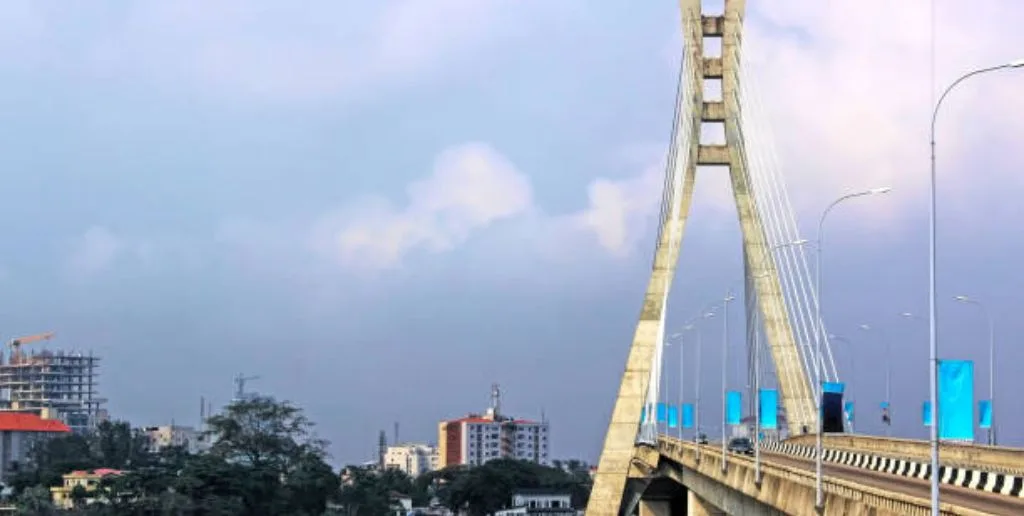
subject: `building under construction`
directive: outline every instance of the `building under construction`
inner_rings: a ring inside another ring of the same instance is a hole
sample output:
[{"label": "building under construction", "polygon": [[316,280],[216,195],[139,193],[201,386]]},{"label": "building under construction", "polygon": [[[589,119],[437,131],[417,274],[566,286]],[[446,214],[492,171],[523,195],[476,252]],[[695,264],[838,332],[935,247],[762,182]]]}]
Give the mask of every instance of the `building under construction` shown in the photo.
[{"label": "building under construction", "polygon": [[0,410],[33,413],[49,419],[61,419],[73,432],[82,433],[91,430],[107,416],[101,406],[107,400],[97,397],[97,370],[99,358],[77,352],[43,350],[26,353],[21,349],[22,345],[52,338],[52,332],[11,340],[8,346],[8,353],[0,353]]}]

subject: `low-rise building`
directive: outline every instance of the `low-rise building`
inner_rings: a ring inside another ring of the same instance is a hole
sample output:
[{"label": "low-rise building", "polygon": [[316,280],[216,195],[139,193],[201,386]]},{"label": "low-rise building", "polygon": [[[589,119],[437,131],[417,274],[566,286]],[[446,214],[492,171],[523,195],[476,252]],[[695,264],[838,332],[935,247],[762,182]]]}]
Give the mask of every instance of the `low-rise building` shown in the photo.
[{"label": "low-rise building", "polygon": [[85,494],[82,503],[89,504],[103,501],[96,498],[94,494],[101,480],[109,475],[121,475],[122,471],[114,469],[103,468],[90,471],[76,471],[63,475],[63,482],[61,486],[50,488],[52,499],[55,506],[62,509],[70,509],[74,507],[75,501],[75,487],[81,487]]},{"label": "low-rise building", "polygon": [[34,444],[39,441],[56,436],[70,434],[71,428],[61,421],[56,419],[45,419],[35,414],[11,412],[0,412],[0,481],[6,482],[13,475],[31,466],[29,452]]},{"label": "low-rise building", "polygon": [[437,451],[432,445],[409,443],[388,447],[385,456],[385,467],[401,470],[412,478],[436,469]]},{"label": "low-rise building", "polygon": [[162,426],[145,427],[141,429],[148,439],[150,452],[156,453],[165,448],[172,446],[181,447],[193,454],[205,452],[209,447],[205,436],[190,426],[166,425]]},{"label": "low-rise building", "polygon": [[565,490],[538,488],[536,489],[521,489],[514,492],[512,498],[511,508],[495,512],[495,516],[573,516],[582,515],[583,511],[573,508],[571,501],[571,493]]}]

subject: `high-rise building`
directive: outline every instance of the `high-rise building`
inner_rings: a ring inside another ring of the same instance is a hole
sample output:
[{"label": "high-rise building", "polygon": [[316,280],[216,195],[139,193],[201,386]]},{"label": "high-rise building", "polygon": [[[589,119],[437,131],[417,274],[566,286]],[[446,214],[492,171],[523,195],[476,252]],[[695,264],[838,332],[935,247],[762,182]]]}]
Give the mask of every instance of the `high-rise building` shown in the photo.
[{"label": "high-rise building", "polygon": [[503,458],[525,460],[545,465],[549,464],[549,426],[547,420],[534,421],[506,416],[500,412],[500,389],[496,383],[492,388],[492,406],[483,414],[470,414],[462,418],[441,422],[439,426],[438,449],[438,468],[454,465],[480,465],[494,459]]},{"label": "high-rise building", "polygon": [[89,431],[108,416],[101,406],[106,400],[97,396],[97,372],[99,357],[73,352],[43,350],[29,355],[14,347],[6,364],[0,353],[0,411],[31,413],[46,418],[56,418],[65,423],[73,432],[80,433]]},{"label": "high-rise building", "polygon": [[432,445],[408,443],[400,445],[388,446],[384,462],[386,468],[391,468],[400,470],[412,477],[434,470],[436,466],[437,455],[436,450]]}]

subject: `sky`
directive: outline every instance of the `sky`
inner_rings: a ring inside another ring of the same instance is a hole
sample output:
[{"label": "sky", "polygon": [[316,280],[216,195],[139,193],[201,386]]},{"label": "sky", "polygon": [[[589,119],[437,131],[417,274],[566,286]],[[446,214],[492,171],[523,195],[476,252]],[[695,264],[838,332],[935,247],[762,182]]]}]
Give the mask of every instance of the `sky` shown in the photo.
[{"label": "sky", "polygon": [[[102,391],[112,415],[139,424],[197,424],[201,396],[220,406],[231,399],[235,374],[260,375],[248,387],[304,406],[339,464],[373,459],[377,433],[400,423],[400,441],[436,441],[437,422],[487,408],[491,382],[500,383],[506,412],[552,422],[553,456],[596,461],[649,274],[681,41],[678,6],[672,2],[409,0],[305,3],[302,8],[266,1],[110,2],[100,7],[25,0],[0,5],[0,171],[5,201],[0,209],[0,330],[5,339],[52,329],[56,348],[91,350],[102,356]],[[893,349],[895,433],[923,438],[919,409],[928,392],[926,324],[897,315],[927,312],[928,133],[932,102],[942,87],[967,70],[1024,58],[1024,36],[1010,21],[1024,17],[1024,6],[993,0],[935,1],[934,31],[929,1],[807,2],[776,0],[749,3],[744,45],[763,100],[803,237],[813,238],[818,216],[830,201],[853,190],[891,185],[892,194],[846,204],[828,217],[823,310],[829,329],[852,343],[836,354],[861,407],[880,401],[884,343]],[[984,301],[997,321],[997,417],[1003,441],[1024,446],[1024,403],[1011,365],[1024,360],[1017,342],[1024,276],[1015,268],[1024,246],[1014,215],[1024,185],[1024,69],[973,78],[947,99],[938,123],[940,354],[978,361],[979,398],[988,380],[986,330],[980,310],[951,301],[961,293]],[[724,174],[701,169],[669,310],[670,330],[716,299],[740,276],[740,233]],[[705,392],[720,392],[720,346],[704,346]],[[702,328],[708,343],[722,339],[718,325]],[[736,361],[729,381],[743,384],[742,363]],[[718,403],[708,403],[706,419],[721,418]],[[733,357],[741,350],[740,331],[732,331]]]}]

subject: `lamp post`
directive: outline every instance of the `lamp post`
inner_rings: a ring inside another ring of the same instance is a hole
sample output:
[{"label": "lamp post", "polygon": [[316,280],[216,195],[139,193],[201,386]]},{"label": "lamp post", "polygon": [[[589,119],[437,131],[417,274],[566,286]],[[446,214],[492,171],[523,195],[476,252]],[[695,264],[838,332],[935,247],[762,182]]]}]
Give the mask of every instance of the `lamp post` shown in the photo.
[{"label": "lamp post", "polygon": [[[700,365],[701,359],[701,348],[702,346],[701,331],[698,327],[697,331],[696,354],[695,367],[696,371],[695,380],[695,397],[694,420],[695,433],[694,436],[696,460],[699,462],[700,458],[700,408],[700,387],[701,369]],[[702,314],[701,319],[710,318],[714,316],[714,312],[707,312]]]},{"label": "lamp post", "polygon": [[822,284],[822,260],[823,230],[825,219],[832,209],[844,201],[863,196],[888,193],[892,189],[889,187],[880,187],[848,194],[838,198],[826,207],[819,219],[817,236],[816,269],[816,314],[815,318],[817,331],[815,342],[815,371],[817,389],[812,391],[815,395],[815,405],[817,410],[816,423],[817,429],[815,461],[816,465],[816,508],[822,509],[824,504],[822,481],[823,432],[821,398],[822,381],[821,362],[821,343],[825,338],[824,327],[821,312],[822,298],[821,294]]},{"label": "lamp post", "polygon": [[[828,334],[830,341],[843,342],[846,346],[847,351],[850,358],[851,370],[851,374],[850,376],[851,382],[855,380],[856,376],[856,356],[854,353],[853,346],[850,340],[841,336],[833,334]],[[850,387],[850,397],[851,401],[855,401],[852,385]],[[851,433],[854,428],[854,422],[853,418],[849,418]]]},{"label": "lamp post", "polygon": [[[761,486],[760,413],[760,343],[759,332],[755,329],[754,334],[754,384],[755,412],[754,416],[755,422],[754,446],[755,456],[755,484]],[[755,269],[759,269],[773,255],[775,251],[782,248],[803,246],[809,242],[806,238],[772,246],[757,264]],[[755,308],[755,328],[760,322],[760,311]],[[752,277],[756,281],[768,274],[761,274]]]},{"label": "lamp post", "polygon": [[[885,336],[880,334],[882,332],[877,332],[883,341],[885,348],[885,361],[886,365],[885,374],[885,385],[884,401],[891,406],[891,352],[890,341]],[[861,324],[858,328],[864,331],[869,332],[876,330],[873,327],[867,324]],[[891,424],[886,426],[886,436],[891,435]]]},{"label": "lamp post", "polygon": [[939,415],[937,375],[938,363],[937,322],[936,240],[937,233],[936,214],[937,209],[936,166],[936,124],[939,111],[945,98],[959,84],[972,77],[986,73],[1004,69],[1024,67],[1024,59],[1019,59],[1014,61],[996,66],[977,69],[960,76],[947,87],[937,101],[933,111],[930,130],[930,160],[929,259],[929,384],[930,398],[933,414],[933,423],[930,427],[931,471],[931,507],[933,516],[940,516],[939,494],[939,451],[938,428]]},{"label": "lamp post", "polygon": [[976,300],[965,295],[960,295],[953,298],[957,301],[978,306],[981,310],[986,318],[988,323],[989,351],[989,398],[991,414],[991,418],[990,425],[988,429],[988,445],[996,445],[996,438],[994,410],[995,406],[994,399],[995,371],[994,351],[995,347],[995,322],[993,317],[986,305]]},{"label": "lamp post", "polygon": [[726,430],[728,418],[727,417],[727,400],[728,376],[727,371],[729,323],[728,312],[729,302],[735,299],[730,290],[723,300],[722,307],[722,312],[724,324],[723,332],[722,373],[722,405],[723,409],[722,420],[722,429],[721,433],[722,439],[722,460],[721,471],[725,474],[727,467],[727,457]]},{"label": "lamp post", "polygon": [[[679,441],[682,441],[683,434],[682,405],[684,402],[684,346],[681,341],[678,346],[679,350],[679,392],[678,399],[679,411],[677,424],[678,434]],[[671,339],[679,338],[683,336],[683,332],[679,332],[672,334]],[[687,331],[692,329],[694,325],[690,324],[682,328]]]}]

